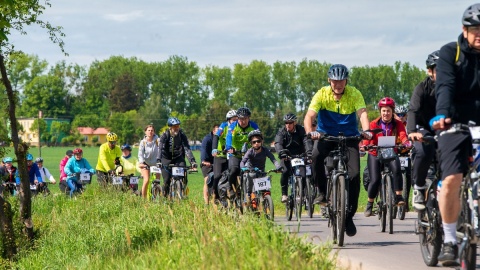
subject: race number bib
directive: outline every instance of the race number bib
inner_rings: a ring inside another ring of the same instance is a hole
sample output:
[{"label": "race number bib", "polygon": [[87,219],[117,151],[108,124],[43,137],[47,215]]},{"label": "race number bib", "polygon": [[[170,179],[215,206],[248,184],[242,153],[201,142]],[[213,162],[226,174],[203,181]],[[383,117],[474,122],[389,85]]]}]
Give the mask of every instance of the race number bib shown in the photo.
[{"label": "race number bib", "polygon": [[270,182],[270,178],[268,176],[266,177],[258,178],[254,178],[253,181],[254,187],[254,191],[270,190],[271,186]]},{"label": "race number bib", "polygon": [[150,168],[150,172],[153,173],[161,173],[161,169],[159,167],[155,166],[151,166]]},{"label": "race number bib", "polygon": [[184,168],[180,167],[172,167],[172,175],[175,176],[184,176]]},{"label": "race number bib", "polygon": [[37,185],[33,184],[34,185],[30,185],[30,190],[37,190]]},{"label": "race number bib", "polygon": [[112,179],[112,184],[115,185],[120,185],[124,182],[123,181],[122,177],[118,176],[114,177]]},{"label": "race number bib", "polygon": [[312,174],[311,166],[306,166],[306,176],[311,176]]},{"label": "race number bib", "polygon": [[304,165],[304,163],[303,159],[297,158],[295,158],[291,160],[291,165],[293,166],[297,166]]},{"label": "race number bib", "polygon": [[138,184],[138,177],[130,177],[130,184]]},{"label": "race number bib", "polygon": [[478,139],[480,139],[480,126],[474,126],[476,127],[471,127],[469,128],[470,130],[471,135],[473,140]]},{"label": "race number bib", "polygon": [[92,176],[88,173],[80,173],[79,178],[81,179],[79,180],[83,182],[86,181],[90,181],[91,177]]},{"label": "race number bib", "polygon": [[408,167],[409,159],[408,157],[399,157],[401,167],[407,168]]}]

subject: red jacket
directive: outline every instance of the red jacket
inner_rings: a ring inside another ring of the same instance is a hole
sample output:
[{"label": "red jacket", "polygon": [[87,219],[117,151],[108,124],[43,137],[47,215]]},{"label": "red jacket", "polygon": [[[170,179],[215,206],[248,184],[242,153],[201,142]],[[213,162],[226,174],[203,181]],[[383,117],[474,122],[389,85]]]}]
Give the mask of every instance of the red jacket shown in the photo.
[{"label": "red jacket", "polygon": [[[394,118],[392,123],[393,125],[391,136],[396,136],[396,144],[402,144],[407,142],[408,140],[407,134],[406,132],[405,127],[401,121],[395,119]],[[371,140],[365,140],[363,141],[363,145],[378,145],[378,137],[383,136],[384,136],[382,132],[381,132],[374,135]],[[377,129],[382,129],[382,127],[380,121],[380,117],[377,118],[370,123],[370,130]],[[375,150],[369,150],[369,154],[376,156],[377,156],[377,151]]]}]

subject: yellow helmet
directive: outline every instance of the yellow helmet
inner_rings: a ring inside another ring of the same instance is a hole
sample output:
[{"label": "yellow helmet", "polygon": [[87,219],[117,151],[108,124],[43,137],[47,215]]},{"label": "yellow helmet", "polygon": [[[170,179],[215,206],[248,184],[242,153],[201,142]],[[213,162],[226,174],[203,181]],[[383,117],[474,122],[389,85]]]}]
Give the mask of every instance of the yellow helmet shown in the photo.
[{"label": "yellow helmet", "polygon": [[107,141],[109,142],[116,141],[118,140],[118,136],[114,133],[113,132],[109,132],[106,136]]}]

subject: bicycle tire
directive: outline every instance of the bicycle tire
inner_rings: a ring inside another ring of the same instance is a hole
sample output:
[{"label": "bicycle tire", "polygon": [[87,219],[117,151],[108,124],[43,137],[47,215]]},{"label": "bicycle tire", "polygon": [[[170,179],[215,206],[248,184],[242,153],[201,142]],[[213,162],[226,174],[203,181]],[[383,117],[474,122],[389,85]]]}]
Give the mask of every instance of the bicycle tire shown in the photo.
[{"label": "bicycle tire", "polygon": [[340,175],[337,180],[337,198],[338,200],[336,201],[337,207],[336,213],[337,217],[336,219],[337,225],[337,237],[338,241],[337,245],[339,246],[343,246],[344,244],[345,229],[346,209],[346,199],[345,178],[343,175]]},{"label": "bicycle tire", "polygon": [[327,206],[328,224],[330,226],[331,230],[332,240],[333,244],[337,244],[337,225],[336,218],[337,220],[336,213],[336,205],[333,203],[337,202],[337,198],[336,189],[333,188],[333,180],[329,179],[328,182],[327,186],[328,202]]},{"label": "bicycle tire", "polygon": [[286,213],[286,217],[288,221],[291,221],[293,216],[293,210],[294,206],[293,197],[294,191],[294,187],[292,184],[293,179],[290,177],[289,181],[290,185],[290,195],[288,195],[287,202],[285,203]]},{"label": "bicycle tire", "polygon": [[402,171],[402,195],[405,201],[405,204],[401,206],[398,207],[398,216],[399,220],[404,220],[406,215],[407,204],[409,203],[408,185],[406,175],[406,171]]},{"label": "bicycle tire", "polygon": [[311,178],[310,177],[306,177],[306,188],[308,191],[306,196],[306,200],[308,204],[308,214],[310,218],[313,218],[314,209],[315,205],[313,203],[314,199],[316,195],[315,193],[315,189],[312,184],[311,182]]},{"label": "bicycle tire", "polygon": [[183,189],[182,185],[182,181],[177,181],[175,182],[175,186],[176,192],[174,194],[177,196],[175,197],[179,199],[177,200],[182,200],[184,197]]},{"label": "bicycle tire", "polygon": [[386,197],[387,201],[386,202],[388,226],[388,230],[389,234],[393,234],[393,229],[394,209],[395,205],[394,204],[394,197],[392,188],[392,184],[390,175],[387,174],[385,177],[386,187]]},{"label": "bicycle tire", "polygon": [[295,180],[295,196],[294,194],[295,215],[297,219],[298,223],[299,222],[301,221],[301,217],[303,200],[303,191],[302,178],[300,177],[296,177]]},{"label": "bicycle tire", "polygon": [[428,266],[436,266],[438,263],[438,257],[440,253],[442,244],[442,235],[440,230],[433,224],[435,223],[439,224],[438,221],[434,220],[431,213],[431,209],[428,208],[418,213],[418,225],[421,221],[429,223],[429,227],[422,229],[422,232],[419,232],[419,241],[421,253],[425,264]]},{"label": "bicycle tire", "polygon": [[273,201],[270,195],[269,194],[265,194],[263,200],[263,210],[266,218],[272,221],[274,220],[274,206]]},{"label": "bicycle tire", "polygon": [[152,187],[151,194],[152,192],[152,197],[151,197],[153,201],[157,201],[160,200],[161,197],[163,192],[162,193],[162,189],[160,185],[154,184]]},{"label": "bicycle tire", "polygon": [[[468,191],[464,191],[462,198],[462,206],[460,217],[457,223],[457,231],[461,231],[463,234],[467,234],[469,242],[472,238],[472,236],[475,232],[470,229],[471,225],[473,229],[472,211],[469,205],[469,200],[472,199],[470,195],[469,197]],[[476,254],[477,244],[472,243],[467,243],[464,251],[459,257],[461,269],[470,270],[476,269]],[[466,223],[470,225],[470,226],[463,226],[462,227],[462,223]],[[463,244],[462,239],[460,239],[460,243]]]},{"label": "bicycle tire", "polygon": [[386,228],[387,211],[386,210],[386,191],[385,178],[382,178],[382,181],[380,189],[380,200],[378,203],[379,218],[380,222],[381,232],[385,232]]}]

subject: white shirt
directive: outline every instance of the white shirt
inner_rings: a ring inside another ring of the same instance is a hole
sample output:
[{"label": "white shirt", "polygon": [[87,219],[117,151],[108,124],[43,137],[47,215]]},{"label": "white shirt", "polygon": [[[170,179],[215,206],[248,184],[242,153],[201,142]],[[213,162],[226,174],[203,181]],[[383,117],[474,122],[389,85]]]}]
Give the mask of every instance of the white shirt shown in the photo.
[{"label": "white shirt", "polygon": [[45,182],[48,179],[53,185],[54,183],[55,185],[56,181],[47,168],[46,168],[42,166],[41,169],[39,166],[39,170],[42,178]]}]

